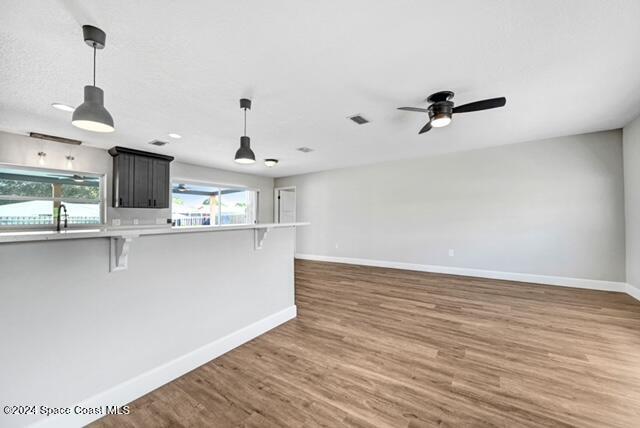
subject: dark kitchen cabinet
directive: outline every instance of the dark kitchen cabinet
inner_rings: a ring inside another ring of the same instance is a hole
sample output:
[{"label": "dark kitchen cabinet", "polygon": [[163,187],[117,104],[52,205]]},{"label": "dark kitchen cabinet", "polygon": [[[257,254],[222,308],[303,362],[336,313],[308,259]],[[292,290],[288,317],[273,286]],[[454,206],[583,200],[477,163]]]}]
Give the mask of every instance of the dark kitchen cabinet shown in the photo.
[{"label": "dark kitchen cabinet", "polygon": [[113,206],[120,208],[169,208],[170,204],[169,194],[170,190],[170,163],[173,157],[119,147],[114,147],[108,151],[113,157]]},{"label": "dark kitchen cabinet", "polygon": [[113,207],[126,207],[133,206],[134,182],[134,156],[127,154],[121,154],[113,158],[114,165],[113,188]]},{"label": "dark kitchen cabinet", "polygon": [[150,185],[153,179],[152,172],[152,161],[150,158],[142,156],[134,156],[134,181],[133,206],[137,208],[147,208],[151,207],[151,200],[152,196],[150,191],[151,185]]},{"label": "dark kitchen cabinet", "polygon": [[164,160],[154,159],[152,162],[152,183],[151,194],[153,207],[164,208],[169,207],[170,180],[169,173],[169,162]]}]

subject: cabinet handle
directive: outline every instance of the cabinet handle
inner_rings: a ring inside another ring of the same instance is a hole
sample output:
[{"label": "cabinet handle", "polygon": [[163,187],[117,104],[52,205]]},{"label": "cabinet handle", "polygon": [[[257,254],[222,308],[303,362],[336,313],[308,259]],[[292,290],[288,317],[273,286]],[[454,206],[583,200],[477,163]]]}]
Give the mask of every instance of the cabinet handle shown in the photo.
[{"label": "cabinet handle", "polygon": [[119,206],[122,206],[123,202],[123,200],[121,196],[119,199]]},{"label": "cabinet handle", "polygon": [[149,199],[148,202],[148,206],[151,206],[151,199]]},{"label": "cabinet handle", "polygon": [[153,204],[154,207],[156,207],[156,199],[154,199]]}]

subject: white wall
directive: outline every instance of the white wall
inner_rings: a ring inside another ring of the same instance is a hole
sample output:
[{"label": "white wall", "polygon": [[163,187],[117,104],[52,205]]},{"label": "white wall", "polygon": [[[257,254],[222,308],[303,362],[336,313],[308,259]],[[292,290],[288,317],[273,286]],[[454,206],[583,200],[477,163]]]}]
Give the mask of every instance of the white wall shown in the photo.
[{"label": "white wall", "polygon": [[[171,209],[135,209],[131,208],[121,209],[111,207],[111,198],[112,158],[106,150],[83,146],[76,146],[46,141],[6,132],[0,132],[0,163],[39,167],[37,153],[41,151],[47,153],[45,168],[67,170],[66,161],[66,156],[71,155],[75,157],[73,164],[73,170],[78,172],[106,174],[107,206],[107,213],[108,225],[114,219],[120,219],[123,226],[133,224],[133,218],[138,219],[140,225],[156,224],[156,219],[166,219],[171,217]],[[212,168],[191,165],[175,161],[171,163],[171,175],[178,178],[255,188],[260,190],[259,211],[259,222],[273,222],[273,178],[231,172]],[[154,151],[150,145],[150,151]],[[123,143],[118,145],[127,146]]]},{"label": "white wall", "polygon": [[[625,281],[624,206],[621,131],[615,130],[497,147],[425,158],[329,171],[276,179],[276,186],[297,186],[297,218],[312,224],[297,232],[297,253],[315,255],[458,267],[508,272],[615,281]],[[449,248],[455,250],[455,257],[448,256]],[[423,143],[429,144],[428,134]]]},{"label": "white wall", "polygon": [[[0,401],[4,405],[33,404],[51,406],[71,406],[137,378],[141,375],[224,338],[228,335],[294,305],[293,259],[294,229],[287,228],[270,230],[262,250],[253,250],[253,230],[228,231],[140,237],[132,243],[128,270],[109,273],[109,240],[105,238],[6,244],[0,244]],[[33,416],[9,416],[0,411],[0,426],[22,426],[38,418]],[[82,424],[66,422],[58,426],[78,426]],[[125,403],[99,402],[100,405]]]},{"label": "white wall", "polygon": [[629,284],[640,289],[640,116],[623,128],[623,134],[624,171],[625,187],[626,234],[627,281]]}]

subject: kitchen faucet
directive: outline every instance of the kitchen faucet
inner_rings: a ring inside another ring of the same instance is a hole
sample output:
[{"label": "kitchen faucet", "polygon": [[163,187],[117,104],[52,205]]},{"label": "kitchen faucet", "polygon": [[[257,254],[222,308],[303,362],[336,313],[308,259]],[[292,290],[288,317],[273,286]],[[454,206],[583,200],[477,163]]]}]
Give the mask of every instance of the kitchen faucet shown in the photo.
[{"label": "kitchen faucet", "polygon": [[61,203],[59,207],[58,206],[57,225],[56,229],[59,233],[61,229],[60,227],[61,213],[63,209],[64,211],[64,227],[66,230],[68,223],[68,214],[67,209],[65,205]]}]

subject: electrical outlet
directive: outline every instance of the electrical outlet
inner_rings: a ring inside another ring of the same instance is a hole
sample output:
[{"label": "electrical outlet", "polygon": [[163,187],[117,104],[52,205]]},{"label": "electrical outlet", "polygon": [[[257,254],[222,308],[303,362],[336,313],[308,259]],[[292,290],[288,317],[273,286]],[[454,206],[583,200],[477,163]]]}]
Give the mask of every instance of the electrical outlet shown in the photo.
[{"label": "electrical outlet", "polygon": [[136,218],[133,219],[133,224],[136,225],[140,224],[139,223],[139,220]]},{"label": "electrical outlet", "polygon": [[455,255],[455,250],[453,249],[449,249],[448,252],[448,254],[450,257],[454,257]]},{"label": "electrical outlet", "polygon": [[339,244],[337,243],[335,243],[335,248],[338,249],[339,248]]},{"label": "electrical outlet", "polygon": [[164,218],[156,218],[156,224],[159,225],[163,225],[167,224],[166,219]]},{"label": "electrical outlet", "polygon": [[120,226],[121,224],[121,220],[119,219],[112,219],[112,226]]}]

